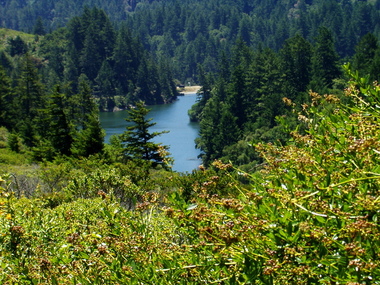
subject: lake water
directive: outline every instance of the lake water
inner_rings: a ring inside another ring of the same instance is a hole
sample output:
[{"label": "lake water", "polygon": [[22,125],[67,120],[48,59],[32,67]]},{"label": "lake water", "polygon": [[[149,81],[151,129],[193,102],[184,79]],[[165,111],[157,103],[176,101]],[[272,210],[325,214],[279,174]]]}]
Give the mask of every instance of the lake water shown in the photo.
[{"label": "lake water", "polygon": [[[162,134],[153,140],[157,143],[161,143],[170,147],[169,151],[174,159],[173,171],[182,172],[190,172],[201,164],[201,160],[197,158],[200,153],[195,147],[194,139],[198,136],[199,128],[199,123],[190,122],[187,112],[196,101],[196,94],[186,94],[188,95],[178,97],[178,100],[170,104],[147,106],[152,111],[147,115],[157,124],[151,128],[150,132],[159,131],[169,131],[169,133]],[[120,111],[118,112],[104,112],[100,113],[100,121],[106,133],[105,142],[108,143],[111,135],[124,133],[126,125],[125,119],[127,115],[127,111]]]}]

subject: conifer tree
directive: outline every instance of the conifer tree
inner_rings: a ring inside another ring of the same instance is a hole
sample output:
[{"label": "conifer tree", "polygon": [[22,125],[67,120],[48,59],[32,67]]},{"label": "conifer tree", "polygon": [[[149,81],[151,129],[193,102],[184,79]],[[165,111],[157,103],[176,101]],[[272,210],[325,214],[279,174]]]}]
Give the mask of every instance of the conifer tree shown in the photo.
[{"label": "conifer tree", "polygon": [[74,108],[74,118],[79,129],[84,129],[87,121],[88,120],[88,116],[97,110],[97,107],[94,101],[93,96],[93,92],[90,86],[90,82],[85,74],[81,74],[78,81],[78,85],[79,93],[74,96],[72,104]]},{"label": "conifer tree", "polygon": [[93,24],[87,29],[84,44],[84,45],[80,59],[80,63],[82,68],[81,72],[85,74],[89,78],[91,82],[95,79],[101,66],[102,62],[95,39],[95,35],[97,31],[95,29]]},{"label": "conifer tree", "polygon": [[380,49],[379,47],[376,51],[374,58],[372,62],[370,72],[370,80],[379,82],[380,80]]},{"label": "conifer tree", "polygon": [[124,25],[122,25],[117,35],[116,42],[114,50],[113,58],[114,62],[114,71],[116,75],[116,78],[120,85],[120,89],[118,94],[125,94],[132,91],[129,88],[130,82],[136,82],[136,75],[138,68],[139,64],[139,60],[136,48],[131,33],[128,28]]},{"label": "conifer tree", "polygon": [[95,80],[96,84],[94,88],[100,100],[99,104],[101,108],[111,111],[114,106],[111,102],[111,98],[115,95],[116,87],[115,78],[115,74],[108,60],[104,60],[97,76]]},{"label": "conifer tree", "polygon": [[70,84],[73,92],[77,92],[78,90],[78,78],[80,73],[78,65],[79,60],[79,56],[77,51],[73,43],[69,43],[67,49],[67,50],[64,56],[64,70],[63,74],[64,82]]},{"label": "conifer tree", "polygon": [[66,155],[70,155],[72,151],[70,151],[73,140],[72,136],[72,132],[65,110],[64,94],[61,93],[60,85],[57,85],[54,89],[50,97],[50,101],[48,105],[49,115],[49,131],[48,136],[54,148],[59,154]]},{"label": "conifer tree", "polygon": [[160,88],[160,92],[161,96],[162,97],[164,102],[167,103],[171,102],[176,98],[177,94],[175,83],[174,84],[173,77],[171,67],[167,61],[167,60],[161,58],[159,62],[158,69],[158,79],[159,81],[158,88]]},{"label": "conifer tree", "polygon": [[361,76],[366,76],[370,75],[374,58],[375,58],[376,52],[379,48],[378,40],[373,34],[369,33],[362,38],[358,44],[355,49],[356,52],[353,58],[353,62],[352,67],[353,69],[358,71]]},{"label": "conifer tree", "polygon": [[87,157],[93,154],[100,153],[103,151],[104,131],[101,127],[99,119],[99,111],[93,99],[92,92],[88,80],[84,74],[82,74],[79,80],[79,93],[72,98],[72,104],[76,104],[76,107],[73,111],[73,123],[77,126],[77,131],[74,138],[72,153],[78,156],[82,156]]},{"label": "conifer tree", "polygon": [[18,36],[13,39],[9,39],[9,53],[12,57],[16,55],[23,55],[27,53],[28,49],[28,47],[26,43],[22,40],[20,36]]},{"label": "conifer tree", "polygon": [[33,34],[38,35],[45,35],[45,29],[43,24],[42,19],[41,17],[38,17],[34,27],[33,30]]},{"label": "conifer tree", "polygon": [[5,71],[1,65],[0,66],[0,126],[4,126],[10,129],[11,129],[14,124],[12,116],[12,95],[12,91],[10,78],[6,75]]},{"label": "conifer tree", "polygon": [[126,121],[133,124],[126,127],[126,131],[120,136],[123,147],[123,153],[126,160],[130,159],[139,161],[140,160],[152,163],[152,166],[160,165],[166,168],[169,166],[168,153],[168,147],[158,143],[154,143],[152,139],[166,132],[150,132],[149,129],[156,124],[151,122],[153,118],[147,119],[146,117],[150,110],[145,107],[144,102],[140,101],[136,103],[136,108],[130,109]]},{"label": "conifer tree", "polygon": [[38,124],[36,124],[37,117],[39,116],[39,111],[45,104],[44,88],[40,81],[39,75],[31,56],[27,54],[23,60],[22,72],[16,90],[15,106],[17,106],[16,114],[19,118],[16,127],[27,146],[34,146],[34,136],[37,135]]},{"label": "conifer tree", "polygon": [[87,120],[85,123],[85,127],[77,133],[77,135],[74,141],[72,151],[74,155],[82,157],[86,157],[103,152],[104,143],[104,137],[105,135],[100,123],[98,114],[95,111],[87,116]]},{"label": "conifer tree", "polygon": [[334,41],[331,32],[325,27],[320,27],[318,35],[316,40],[314,53],[312,59],[312,80],[311,85],[312,89],[318,92],[323,93],[323,88],[331,88],[334,79],[338,77],[341,73],[338,67],[338,61],[339,59],[334,46]]},{"label": "conifer tree", "polygon": [[208,166],[213,160],[219,158],[222,154],[223,146],[224,142],[220,141],[220,134],[219,123],[221,120],[221,105],[222,103],[215,98],[211,98],[206,104],[203,109],[203,114],[202,118],[200,122],[200,127],[199,136],[196,140],[196,147],[201,150],[201,157],[204,165]]},{"label": "conifer tree", "polygon": [[283,48],[280,53],[282,64],[283,72],[285,72],[285,79],[289,88],[289,94],[287,94],[288,98],[292,99],[292,100],[296,99],[297,93],[306,91],[311,79],[311,60],[312,48],[311,44],[302,37],[300,35],[296,35],[295,37],[288,39],[285,43]]}]

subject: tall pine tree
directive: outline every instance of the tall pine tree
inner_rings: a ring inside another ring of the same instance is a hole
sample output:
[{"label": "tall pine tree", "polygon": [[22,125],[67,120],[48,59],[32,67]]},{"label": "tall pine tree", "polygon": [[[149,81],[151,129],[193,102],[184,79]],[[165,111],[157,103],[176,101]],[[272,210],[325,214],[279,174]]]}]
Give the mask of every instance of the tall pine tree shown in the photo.
[{"label": "tall pine tree", "polygon": [[324,93],[324,88],[331,88],[333,83],[333,79],[339,77],[341,73],[338,64],[339,58],[335,50],[333,37],[330,31],[325,27],[320,27],[318,35],[316,40],[315,47],[312,59],[312,76],[311,89],[320,93]]},{"label": "tall pine tree", "polygon": [[9,77],[7,76],[5,71],[1,65],[0,66],[0,126],[4,126],[8,128],[8,129],[12,129],[14,125],[15,121],[15,119],[12,115],[13,110],[14,106],[12,106],[13,95],[13,91],[11,85],[11,81]]},{"label": "tall pine tree", "polygon": [[152,166],[160,165],[164,167],[169,167],[168,152],[167,153],[168,147],[152,141],[155,137],[167,132],[150,132],[150,128],[156,124],[151,122],[152,118],[148,119],[146,116],[151,111],[145,107],[144,102],[140,101],[136,103],[136,108],[130,109],[126,121],[133,124],[126,127],[126,131],[121,136],[121,140],[124,146],[123,149],[124,158],[127,160],[131,159],[134,160],[141,160],[152,163]]}]

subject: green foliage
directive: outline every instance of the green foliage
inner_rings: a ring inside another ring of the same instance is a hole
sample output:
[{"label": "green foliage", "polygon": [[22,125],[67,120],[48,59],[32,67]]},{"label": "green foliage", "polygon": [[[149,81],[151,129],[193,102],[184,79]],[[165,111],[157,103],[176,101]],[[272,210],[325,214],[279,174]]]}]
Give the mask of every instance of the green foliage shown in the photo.
[{"label": "green foliage", "polygon": [[310,82],[311,76],[311,66],[312,48],[311,44],[298,34],[296,36],[285,41],[284,45],[280,53],[282,60],[283,68],[286,77],[286,81],[289,86],[287,91],[289,99],[294,100],[293,96],[300,92],[305,92]]},{"label": "green foliage", "polygon": [[[42,196],[36,194],[34,199],[16,199],[11,176],[2,176],[0,195],[0,247],[4,258],[0,262],[0,281],[18,283],[33,282],[42,284],[79,282],[85,284],[126,283],[173,284],[185,282],[190,284],[211,283],[242,284],[377,284],[379,279],[380,232],[378,227],[380,140],[379,115],[380,86],[368,84],[367,80],[348,70],[349,75],[353,78],[343,100],[334,95],[320,95],[311,91],[310,103],[297,112],[298,118],[306,128],[306,132],[292,131],[292,142],[285,146],[259,143],[254,148],[266,161],[255,174],[249,174],[216,160],[212,169],[201,169],[190,174],[173,177],[154,174],[156,178],[167,180],[148,185],[133,182],[133,166],[101,165],[97,159],[72,162],[74,168],[48,165],[43,169],[44,181],[60,192]],[[154,186],[177,187],[162,197],[150,187]],[[53,181],[64,182],[66,174],[71,176],[66,186]],[[124,209],[136,202],[134,211]]]},{"label": "green foliage", "polygon": [[19,117],[16,127],[17,131],[20,133],[22,138],[27,146],[31,147],[35,145],[36,141],[32,138],[38,134],[38,127],[45,127],[35,124],[39,118],[39,109],[43,108],[44,104],[44,90],[36,67],[31,56],[27,54],[23,59],[22,71],[16,91],[18,95],[14,100],[14,107],[17,108],[16,113]]},{"label": "green foliage", "polygon": [[19,151],[20,153],[21,146],[20,139],[17,134],[9,134],[8,137],[8,147],[13,151],[18,153]]},{"label": "green foliage", "polygon": [[45,133],[41,133],[51,142],[52,146],[57,153],[61,155],[70,155],[73,138],[71,133],[72,131],[70,125],[69,119],[65,111],[65,100],[64,96],[61,92],[60,86],[56,86],[51,95],[47,104],[47,114],[46,119],[49,121],[46,125],[49,132]]},{"label": "green foliage", "polygon": [[[246,139],[240,140],[234,144],[227,146],[223,148],[223,155],[221,158],[222,161],[228,162],[233,161],[242,170],[250,173],[254,172],[255,167],[261,160],[260,156],[255,150],[252,145],[252,141],[254,141],[252,137],[247,137]],[[264,142],[264,139],[259,140]]]},{"label": "green foliage", "polygon": [[[35,56],[36,50],[28,43],[32,53],[21,57],[18,51],[11,57],[2,53],[9,77],[0,70],[0,124],[9,128],[11,132],[1,129],[0,148],[1,176],[0,185],[0,284],[61,284],[70,283],[93,284],[175,284],[179,283],[258,284],[377,284],[380,277],[378,211],[380,135],[379,122],[380,86],[368,83],[378,76],[379,50],[375,36],[366,35],[378,18],[378,3],[357,1],[301,1],[295,4],[285,1],[208,1],[174,1],[140,3],[134,14],[116,32],[102,10],[86,8],[81,16],[71,20],[69,26],[45,37],[40,51],[44,61]],[[149,103],[170,102],[175,96],[170,69],[173,64],[177,76],[193,81],[197,74],[202,86],[198,103],[191,112],[201,125],[199,144],[207,167],[188,175],[180,175],[150,166],[165,163],[167,149],[149,141],[160,133],[149,133],[152,123],[145,118],[148,111],[141,102],[129,113],[132,124],[122,136],[113,138],[103,151],[103,137],[93,96],[109,110],[115,105],[124,107],[144,97]],[[337,67],[338,55],[351,55],[352,43],[362,37],[353,61],[354,71],[346,68],[352,80],[345,92],[339,91],[339,96],[310,93],[310,98],[305,98],[306,88],[328,91],[345,84]],[[53,160],[24,169],[30,153],[35,160]],[[244,166],[236,170],[221,160],[238,162]],[[72,89],[65,84],[52,88],[59,81],[72,82]],[[142,46],[156,52],[150,59]],[[12,47],[17,47],[20,40],[12,36]],[[241,36],[234,49],[229,45]],[[24,152],[23,141],[32,153]],[[173,62],[165,60],[163,55],[173,57]],[[141,42],[135,38],[135,33],[142,35]],[[72,154],[83,159],[63,157]],[[122,155],[129,157],[120,165]],[[328,28],[317,29],[321,22]],[[160,65],[152,64],[157,56]],[[232,55],[228,60],[222,51]],[[214,59],[220,56],[220,65]]]},{"label": "green foliage", "polygon": [[130,177],[124,174],[121,168],[109,167],[105,167],[99,168],[96,171],[88,173],[77,173],[72,181],[70,181],[64,190],[68,192],[73,199],[84,198],[94,198],[101,195],[104,199],[108,195],[111,197],[115,197],[121,204],[133,206],[133,202],[140,198],[143,193],[131,180]]},{"label": "green foliage", "polygon": [[6,75],[5,71],[0,64],[0,126],[5,126],[10,127],[11,123],[13,122],[11,105],[12,97],[12,93],[11,82],[10,78]]},{"label": "green foliage", "polygon": [[315,49],[312,60],[312,76],[311,89],[318,92],[325,92],[325,88],[332,88],[333,79],[338,77],[340,73],[337,63],[339,58],[335,50],[333,38],[331,32],[326,27],[321,27],[318,32]]},{"label": "green foliage", "polygon": [[85,157],[103,152],[104,145],[103,141],[105,136],[104,131],[101,127],[98,115],[94,114],[90,114],[86,123],[85,128],[80,131],[75,139],[74,144],[72,151],[76,156]]},{"label": "green foliage", "polygon": [[156,124],[150,122],[152,118],[148,119],[146,117],[150,110],[144,106],[144,102],[137,102],[136,107],[128,110],[128,116],[126,119],[127,122],[131,122],[133,125],[125,127],[127,129],[120,137],[123,147],[124,160],[141,160],[152,163],[154,167],[158,165],[165,167],[170,167],[170,160],[168,157],[167,147],[153,142],[152,139],[166,132],[149,132],[149,129]]},{"label": "green foliage", "polygon": [[2,172],[9,168],[9,167],[13,165],[17,166],[27,164],[29,161],[30,157],[24,153],[16,153],[13,151],[9,149],[0,149],[0,165],[2,169]]},{"label": "green foliage", "polygon": [[352,61],[352,68],[358,71],[363,76],[371,76],[371,80],[377,80],[379,75],[376,67],[378,59],[379,47],[378,40],[373,34],[368,34],[362,37],[355,49],[356,51]]},{"label": "green foliage", "polygon": [[68,86],[58,84],[53,86],[51,91],[47,91],[40,79],[40,74],[36,64],[37,59],[30,55],[25,55],[22,59],[21,72],[16,87],[12,88],[10,81],[1,68],[2,87],[0,91],[1,115],[0,125],[7,127],[11,132],[8,138],[8,145],[13,151],[20,152],[22,142],[31,151],[32,159],[40,161],[45,160],[51,161],[57,156],[67,155],[86,156],[102,152],[104,132],[101,128],[98,118],[98,111],[92,97],[92,92],[84,74],[81,78],[79,85],[80,92],[74,95]]},{"label": "green foliage", "polygon": [[33,29],[33,34],[41,36],[41,35],[45,35],[46,34],[42,19],[41,17],[38,17]]},{"label": "green foliage", "polygon": [[[85,64],[92,75],[86,74],[91,80],[105,59],[109,60],[108,52],[112,52],[114,45],[110,44],[115,35],[112,25],[120,26],[124,20],[132,32],[130,36],[140,38],[143,46],[152,53],[156,59],[163,57],[169,58],[176,78],[183,83],[197,80],[198,72],[197,64],[204,66],[206,72],[214,72],[218,69],[217,62],[224,52],[229,54],[235,42],[240,39],[255,49],[265,46],[277,51],[281,49],[286,40],[298,34],[309,41],[314,42],[318,32],[318,28],[323,26],[331,31],[336,45],[336,50],[342,59],[354,55],[354,47],[363,36],[369,32],[379,36],[377,25],[379,17],[379,8],[376,1],[344,1],[338,0],[300,1],[293,3],[286,1],[266,1],[262,0],[248,1],[217,0],[183,1],[176,0],[160,1],[146,1],[141,0],[127,1],[113,0],[105,2],[82,0],[74,3],[63,0],[53,2],[42,0],[37,4],[30,2],[17,3],[13,1],[4,4],[0,14],[4,27],[31,32],[42,31],[54,31],[68,24],[72,30],[78,59],[74,61],[81,72],[85,72],[79,64]],[[119,80],[120,85],[124,85],[129,83]],[[69,55],[71,62],[76,56]]]},{"label": "green foliage", "polygon": [[12,57],[18,55],[24,55],[28,50],[27,44],[22,40],[20,36],[15,37],[17,38],[11,39],[9,41],[9,53]]},{"label": "green foliage", "polygon": [[[309,76],[305,75],[302,83],[295,78],[305,71],[302,63],[310,62],[310,56],[307,52],[310,47],[302,38],[297,37],[289,41],[289,45],[280,56],[271,50],[265,49],[254,52],[242,42],[238,42],[232,56],[232,63],[221,72],[219,77],[213,84],[211,80],[206,81],[205,90],[209,90],[208,96],[204,96],[192,110],[193,116],[196,109],[200,120],[200,136],[197,140],[197,147],[201,149],[203,162],[207,166],[215,159],[233,159],[232,163],[243,163],[251,164],[254,160],[259,161],[258,157],[250,156],[243,159],[233,154],[233,148],[238,147],[237,143],[247,137],[252,137],[258,140],[269,142],[279,141],[284,142],[287,138],[283,128],[276,126],[276,116],[293,116],[286,108],[282,101],[282,97],[288,96],[293,98],[299,102],[303,101],[305,86],[309,84]],[[224,76],[229,73],[229,78]]]},{"label": "green foliage", "polygon": [[5,28],[0,28],[0,50],[4,50],[9,49],[9,42],[12,38],[12,41],[18,37],[22,39],[21,40],[29,46],[34,46],[35,42],[35,39],[33,35],[23,32],[9,29]]}]

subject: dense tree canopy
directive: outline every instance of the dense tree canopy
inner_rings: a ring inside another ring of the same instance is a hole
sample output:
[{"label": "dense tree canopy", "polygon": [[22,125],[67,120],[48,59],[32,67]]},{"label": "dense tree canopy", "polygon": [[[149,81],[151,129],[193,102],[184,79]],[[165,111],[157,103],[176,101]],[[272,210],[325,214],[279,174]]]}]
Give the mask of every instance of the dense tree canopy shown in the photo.
[{"label": "dense tree canopy", "polygon": [[[379,0],[171,0],[49,1],[4,0],[0,4],[0,24],[33,31],[34,35],[0,28],[0,252],[0,284],[174,284],[252,284],[377,284],[380,279],[379,183],[380,175],[380,91]],[[150,110],[144,105],[170,102],[175,99],[177,91],[173,78],[180,82],[199,83],[198,101],[189,112],[192,120],[199,121],[200,130],[196,145],[200,150],[204,164],[190,174],[168,171],[167,147],[151,140],[161,133],[149,130],[154,124],[146,116]],[[113,110],[127,108],[128,114],[125,133],[110,138],[110,144],[103,144],[104,133],[99,122],[98,109]]]},{"label": "dense tree canopy", "polygon": [[[231,60],[228,66],[224,64],[222,59],[219,65],[224,66],[218,75],[201,73],[203,86],[201,90],[199,102],[190,111],[191,118],[200,120],[200,135],[197,141],[197,146],[201,151],[204,164],[208,165],[215,159],[221,159],[239,164],[245,164],[248,170],[256,163],[261,161],[255,152],[249,150],[254,142],[261,141],[284,144],[289,139],[288,132],[289,128],[303,127],[298,121],[298,113],[290,111],[289,107],[296,102],[305,106],[310,103],[307,94],[309,90],[317,91],[321,93],[329,93],[335,88],[340,87],[345,80],[342,76],[342,72],[331,32],[326,27],[320,27],[314,45],[300,35],[289,38],[278,52],[267,48],[255,50],[250,49],[243,41],[239,41],[232,50]],[[373,34],[366,34],[355,49],[357,53],[353,57],[353,68],[368,79],[379,80],[377,67],[379,53],[378,40]],[[244,154],[244,158],[236,155],[237,147]]]},{"label": "dense tree canopy", "polygon": [[[142,99],[147,105],[172,102],[178,94],[174,83],[197,83],[201,85],[198,102],[189,112],[192,120],[200,122],[201,129],[196,144],[200,148],[206,165],[217,159],[258,162],[260,158],[248,148],[252,141],[265,141],[286,143],[288,136],[278,122],[284,120],[295,127],[298,119],[282,101],[308,104],[308,89],[324,93],[345,85],[340,67],[343,62],[352,61],[353,69],[372,80],[378,80],[380,56],[378,40],[379,1],[261,1],[232,1],[228,0],[208,1],[169,1],[127,1],[120,5],[127,8],[116,13],[112,0],[104,9],[97,7],[98,3],[77,3],[79,10],[72,14],[65,27],[54,26],[52,19],[23,3],[19,15],[27,8],[36,11],[35,22],[22,21],[25,30],[34,30],[34,42],[24,36],[9,37],[5,48],[0,55],[9,83],[4,85],[2,99],[3,125],[14,129],[29,147],[39,148],[35,138],[46,137],[41,130],[48,129],[48,113],[54,111],[57,104],[66,110],[55,114],[73,130],[67,133],[68,145],[64,147],[52,142],[57,135],[50,136],[50,146],[46,141],[42,149],[48,146],[55,152],[87,156],[91,154],[90,148],[92,135],[100,142],[102,137],[93,106],[106,111],[129,108]],[[237,158],[234,146],[243,150],[245,158]],[[12,13],[11,4],[5,3],[3,13]],[[18,21],[4,21],[3,26],[11,26]],[[17,113],[23,115],[21,120],[15,120]],[[96,149],[101,152],[103,146],[99,143]],[[70,152],[61,150],[71,145]],[[19,107],[11,108],[16,101]],[[48,29],[53,31],[42,36]],[[55,22],[61,17],[58,12]],[[40,110],[45,110],[42,118]]]},{"label": "dense tree canopy", "polygon": [[[285,40],[298,34],[309,41],[314,42],[320,26],[324,26],[331,32],[337,52],[342,58],[354,55],[354,47],[363,36],[369,32],[379,37],[379,23],[380,15],[378,1],[366,1],[326,0],[310,1],[300,0],[270,1],[266,0],[244,1],[222,0],[169,0],[163,1],[131,0],[127,1],[115,0],[104,2],[92,0],[88,1],[74,1],[63,0],[55,1],[41,0],[37,2],[15,0],[2,2],[0,12],[1,26],[38,34],[65,26],[69,21],[71,28],[85,27],[82,31],[75,32],[76,42],[75,48],[82,50],[87,35],[87,41],[81,64],[89,64],[90,56],[96,56],[88,72],[93,73],[102,63],[101,57],[90,52],[93,40],[97,43],[104,42],[98,48],[103,51],[107,46],[104,41],[104,36],[112,38],[108,21],[102,13],[109,15],[111,23],[118,25],[125,20],[134,37],[138,37],[146,49],[151,51],[157,59],[162,56],[170,57],[174,70],[174,76],[182,82],[197,81],[197,63],[205,66],[206,71],[215,71],[222,50],[229,52],[239,37],[248,45],[255,48],[261,45],[277,51],[281,48]],[[99,21],[95,26],[90,12],[93,7],[101,8],[103,12],[97,13],[96,17]],[[79,18],[71,23],[73,17],[80,16],[83,11],[87,18],[81,25]],[[100,36],[89,37],[96,30]],[[99,33],[99,28],[108,31]]]}]

